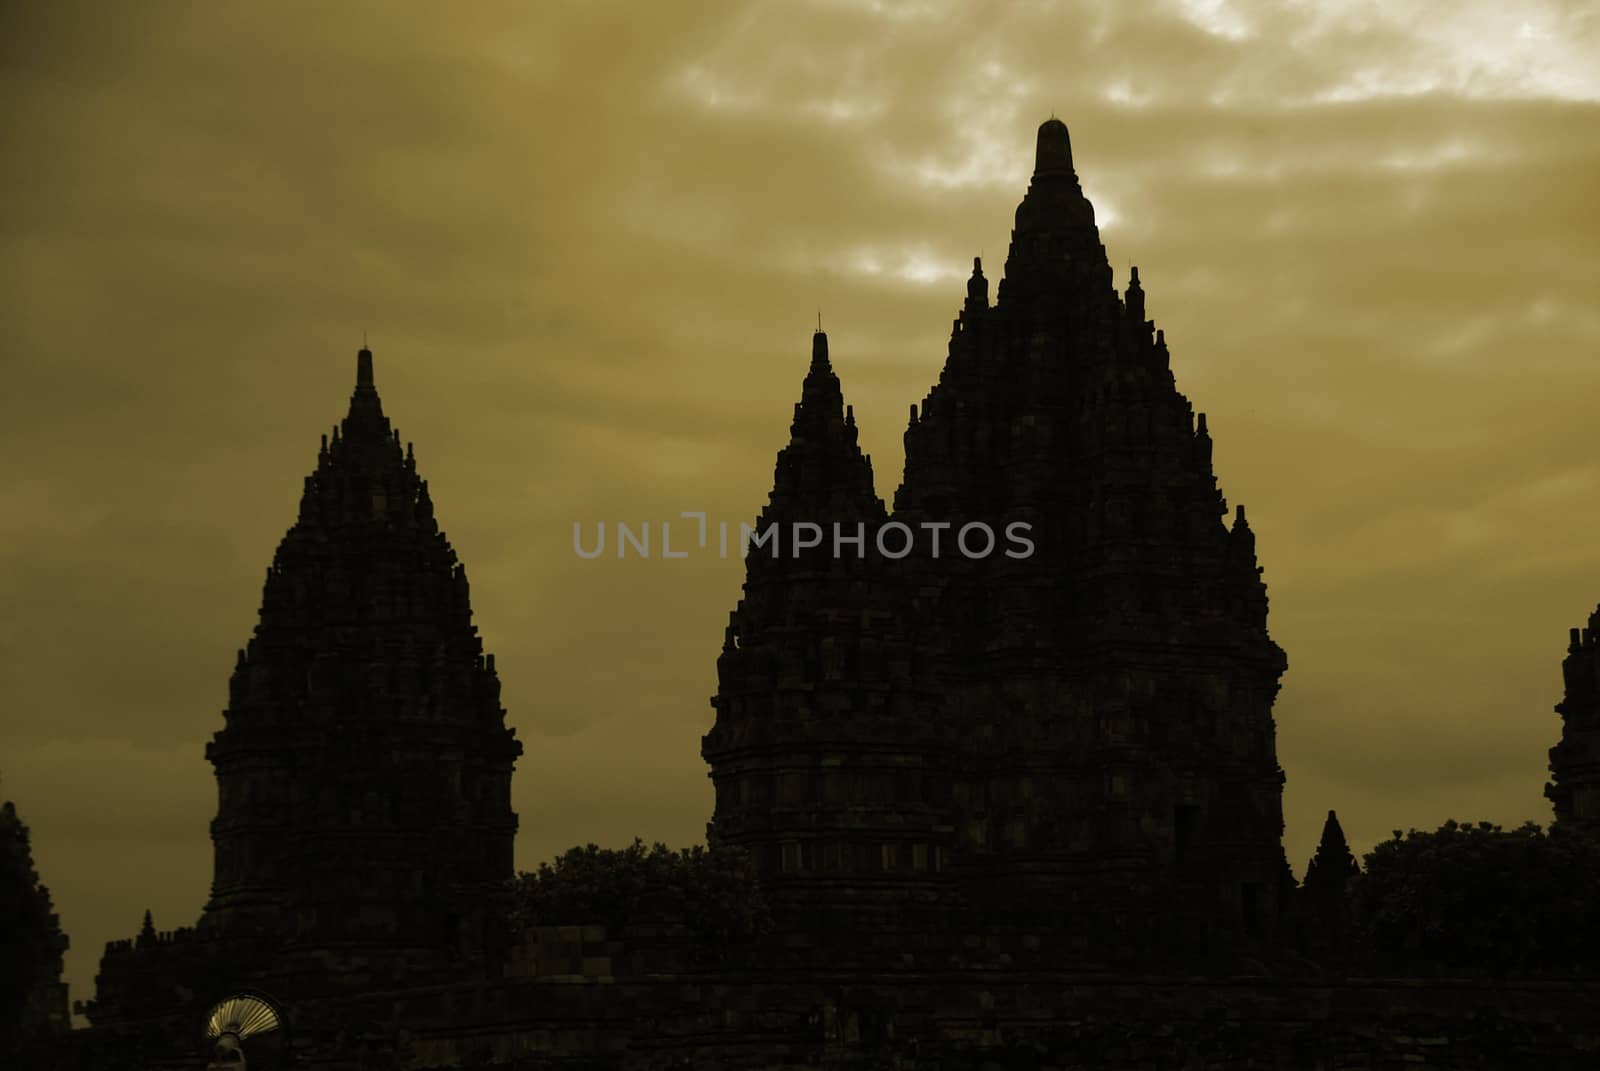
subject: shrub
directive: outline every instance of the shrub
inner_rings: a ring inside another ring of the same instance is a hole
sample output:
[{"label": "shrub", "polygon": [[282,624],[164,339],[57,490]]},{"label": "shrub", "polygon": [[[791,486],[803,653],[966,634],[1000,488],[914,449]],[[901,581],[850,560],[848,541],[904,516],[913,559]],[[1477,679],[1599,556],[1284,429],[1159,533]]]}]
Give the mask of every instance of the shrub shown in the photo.
[{"label": "shrub", "polygon": [[602,923],[617,932],[631,923],[684,923],[697,938],[718,946],[752,939],[771,931],[772,919],[747,853],[729,847],[712,850],[697,846],[675,851],[658,842],[648,847],[637,837],[629,847],[617,851],[592,844],[567,850],[552,863],[541,863],[536,872],[518,874],[509,893],[511,923],[518,927]]}]

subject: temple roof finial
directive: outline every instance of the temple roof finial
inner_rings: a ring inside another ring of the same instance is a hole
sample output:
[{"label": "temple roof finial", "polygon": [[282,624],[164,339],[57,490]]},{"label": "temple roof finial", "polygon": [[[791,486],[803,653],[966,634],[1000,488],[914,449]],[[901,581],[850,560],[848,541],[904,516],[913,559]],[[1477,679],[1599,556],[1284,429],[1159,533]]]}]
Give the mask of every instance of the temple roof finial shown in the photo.
[{"label": "temple roof finial", "polygon": [[364,340],[362,349],[358,353],[357,380],[357,389],[374,387],[373,358],[372,352],[366,346],[364,333]]},{"label": "temple roof finial", "polygon": [[813,370],[827,370],[831,367],[829,361],[827,337],[820,327],[820,312],[819,314],[819,326],[813,337],[813,349],[811,366]]},{"label": "temple roof finial", "polygon": [[1062,174],[1070,175],[1074,172],[1068,128],[1064,122],[1053,117],[1039,127],[1037,142],[1035,175]]},{"label": "temple roof finial", "polygon": [[988,308],[988,282],[982,271],[981,256],[975,256],[972,273],[969,277],[967,288],[967,302],[966,307],[968,311]]}]

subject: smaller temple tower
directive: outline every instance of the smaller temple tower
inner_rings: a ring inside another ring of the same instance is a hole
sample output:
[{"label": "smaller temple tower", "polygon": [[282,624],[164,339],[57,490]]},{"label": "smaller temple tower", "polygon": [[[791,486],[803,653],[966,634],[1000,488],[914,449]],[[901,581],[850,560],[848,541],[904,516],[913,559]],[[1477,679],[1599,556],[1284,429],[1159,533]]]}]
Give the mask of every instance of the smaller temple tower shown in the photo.
[{"label": "smaller temple tower", "polygon": [[1347,953],[1352,920],[1348,899],[1351,883],[1361,872],[1334,810],[1329,810],[1318,846],[1309,864],[1299,891],[1300,914],[1299,923],[1301,952],[1320,962],[1337,961]]},{"label": "smaller temple tower", "polygon": [[1546,785],[1545,795],[1553,803],[1557,823],[1600,822],[1600,608],[1596,608],[1585,628],[1571,628],[1568,652],[1563,665],[1565,696],[1555,709],[1562,717],[1563,726],[1560,741],[1548,752],[1552,781]]},{"label": "smaller temple tower", "polygon": [[216,774],[220,800],[211,828],[215,857],[210,899],[197,926],[157,932],[148,913],[137,939],[108,943],[87,1015],[96,1026],[162,1027],[181,1039],[216,1002],[260,990],[278,999],[289,1020],[329,998],[469,977],[487,971],[497,938],[490,915],[496,889],[513,876],[512,769],[523,747],[505,722],[496,667],[473,626],[467,573],[440,526],[413,451],[390,425],[377,394],[371,350],[361,348],[348,413],[321,442],[315,468],[305,481],[297,515],[266,570],[259,620],[233,668],[223,726],[205,748]]},{"label": "smaller temple tower", "polygon": [[912,683],[928,676],[914,666],[911,640],[878,545],[887,510],[874,489],[870,459],[859,450],[856,424],[829,359],[827,335],[818,330],[787,444],[777,456],[773,489],[747,549],[744,596],[732,613],[718,664],[717,720],[701,746],[717,792],[708,841],[748,849],[779,905],[811,905],[813,919],[848,915],[878,928],[906,918],[906,905],[937,882],[943,852],[938,816],[928,796],[941,779],[930,775],[926,743],[931,723]]},{"label": "smaller temple tower", "polygon": [[481,955],[483,890],[512,878],[516,817],[510,806],[510,774],[522,747],[504,721],[493,655],[486,655],[472,620],[467,574],[441,529],[411,447],[391,427],[376,390],[371,350],[361,349],[348,414],[323,442],[293,523],[267,569],[259,623],[232,676],[225,726],[206,749],[220,786],[214,885],[201,930],[228,936],[265,936],[315,958],[323,971],[356,970],[373,981],[387,974],[414,981],[419,970]]}]

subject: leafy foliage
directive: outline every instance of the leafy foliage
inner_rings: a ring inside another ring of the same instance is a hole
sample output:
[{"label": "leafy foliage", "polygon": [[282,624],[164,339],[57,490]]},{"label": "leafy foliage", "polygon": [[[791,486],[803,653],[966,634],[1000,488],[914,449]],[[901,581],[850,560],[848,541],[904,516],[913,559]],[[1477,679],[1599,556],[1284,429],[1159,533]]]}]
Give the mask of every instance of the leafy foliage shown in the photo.
[{"label": "leafy foliage", "polygon": [[520,874],[512,883],[509,917],[516,927],[602,923],[617,932],[631,923],[684,924],[694,936],[717,946],[746,941],[771,931],[772,919],[748,855],[738,849],[696,846],[676,851],[659,842],[647,847],[639,838],[622,850],[603,849],[594,844],[570,849],[551,863],[541,863],[536,872]]},{"label": "leafy foliage", "polygon": [[0,806],[0,1055],[5,1053],[25,1036],[47,1027],[48,1005],[43,1001],[41,988],[58,982],[67,941],[61,932],[48,889],[40,884],[32,859],[29,829],[19,818],[11,801]]},{"label": "leafy foliage", "polygon": [[1365,856],[1365,872],[1354,881],[1352,905],[1358,939],[1380,968],[1418,972],[1557,973],[1600,970],[1600,913],[1594,909],[1595,890],[1600,889],[1600,842],[1592,833],[1558,827],[1547,834],[1532,822],[1510,831],[1484,821],[1473,825],[1450,821],[1434,832],[1399,832]]}]

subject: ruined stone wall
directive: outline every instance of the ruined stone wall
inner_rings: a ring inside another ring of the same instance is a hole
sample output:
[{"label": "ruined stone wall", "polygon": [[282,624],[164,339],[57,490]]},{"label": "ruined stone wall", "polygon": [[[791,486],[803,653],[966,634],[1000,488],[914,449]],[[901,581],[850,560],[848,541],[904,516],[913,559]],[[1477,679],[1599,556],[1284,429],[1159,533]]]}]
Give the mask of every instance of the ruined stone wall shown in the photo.
[{"label": "ruined stone wall", "polygon": [[403,1002],[402,1021],[442,1015],[452,1027],[409,1030],[394,1054],[399,1065],[418,1071],[467,1065],[507,1068],[709,1069],[894,1068],[904,1071],[1073,1068],[1118,1069],[1282,1068],[1297,1071],[1390,1067],[1578,1069],[1600,1065],[1600,988],[1592,984],[1375,981],[1078,977],[1031,972],[900,975],[818,974],[793,979],[733,974],[659,980],[547,980],[510,982],[478,992],[418,995]]},{"label": "ruined stone wall", "polygon": [[[693,968],[694,941],[681,926],[631,926],[617,934],[601,926],[534,927],[508,954],[499,980],[290,1002],[285,1010],[292,1067],[318,1071],[388,1068],[416,1071],[463,1067],[559,1071],[783,1071],[894,1068],[900,1071],[1067,1069],[1176,1071],[1247,1068],[1323,1071],[1411,1067],[1559,1071],[1600,1066],[1600,982],[1145,976],[1052,969],[1048,944],[1025,934],[929,938],[906,956],[925,965],[893,969],[880,948],[834,961],[837,951],[795,938],[762,967]],[[149,1071],[193,1065],[199,1010],[184,1020],[124,1020],[77,1033],[36,1065],[42,1071]],[[190,942],[170,939],[144,951],[176,955]]]}]

